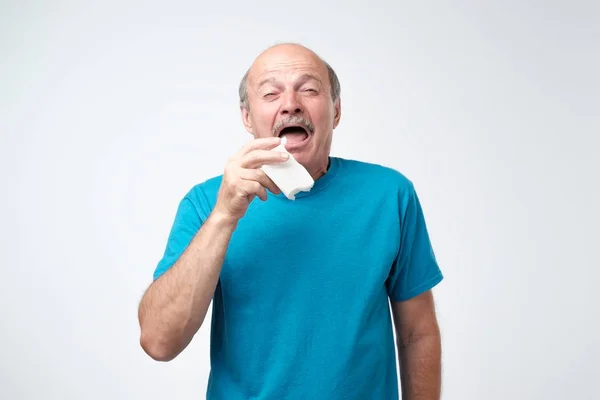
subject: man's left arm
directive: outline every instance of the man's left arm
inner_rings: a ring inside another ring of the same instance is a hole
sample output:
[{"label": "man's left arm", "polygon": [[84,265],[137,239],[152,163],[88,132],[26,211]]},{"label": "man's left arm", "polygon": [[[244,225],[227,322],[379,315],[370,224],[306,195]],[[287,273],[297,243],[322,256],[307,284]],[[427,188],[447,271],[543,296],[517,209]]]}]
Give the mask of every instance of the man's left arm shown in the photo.
[{"label": "man's left arm", "polygon": [[393,318],[396,331],[402,392],[402,400],[439,400],[441,396],[441,341],[440,332],[437,320],[432,292],[430,290],[404,301],[391,301]]}]

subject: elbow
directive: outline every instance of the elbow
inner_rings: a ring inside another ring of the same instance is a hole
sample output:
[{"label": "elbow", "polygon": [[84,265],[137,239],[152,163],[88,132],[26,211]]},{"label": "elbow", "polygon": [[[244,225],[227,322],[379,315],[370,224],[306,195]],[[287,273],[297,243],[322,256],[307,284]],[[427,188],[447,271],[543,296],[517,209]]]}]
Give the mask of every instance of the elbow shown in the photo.
[{"label": "elbow", "polygon": [[172,346],[166,345],[165,342],[148,334],[142,333],[140,337],[140,344],[145,353],[153,359],[153,360],[161,362],[168,362],[176,358],[178,352],[173,349]]}]

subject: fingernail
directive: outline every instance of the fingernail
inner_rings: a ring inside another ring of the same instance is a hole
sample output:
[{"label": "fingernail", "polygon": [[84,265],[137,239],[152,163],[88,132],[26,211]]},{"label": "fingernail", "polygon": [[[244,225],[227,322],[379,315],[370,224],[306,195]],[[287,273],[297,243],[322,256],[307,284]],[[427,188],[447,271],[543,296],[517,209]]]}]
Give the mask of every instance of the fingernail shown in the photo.
[{"label": "fingernail", "polygon": [[289,154],[287,153],[283,153],[282,151],[281,156],[282,159],[287,159],[289,158]]}]

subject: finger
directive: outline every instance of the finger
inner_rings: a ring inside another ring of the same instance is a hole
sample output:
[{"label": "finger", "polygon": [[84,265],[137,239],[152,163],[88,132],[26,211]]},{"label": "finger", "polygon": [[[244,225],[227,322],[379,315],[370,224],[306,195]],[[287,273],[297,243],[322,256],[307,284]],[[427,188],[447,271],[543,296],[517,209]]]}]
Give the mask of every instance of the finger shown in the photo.
[{"label": "finger", "polygon": [[254,196],[258,196],[262,201],[267,201],[267,194],[266,190],[258,181],[250,180],[244,180],[242,179],[240,184],[242,189],[250,202]]},{"label": "finger", "polygon": [[281,193],[281,190],[277,186],[262,170],[258,169],[241,169],[239,173],[239,177],[245,180],[250,180],[259,182],[262,186],[266,188],[270,191],[275,194]]},{"label": "finger", "polygon": [[270,150],[254,150],[244,155],[239,161],[239,165],[243,168],[251,169],[258,168],[266,164],[274,164],[281,163],[285,161],[289,158],[289,154],[286,152],[282,152]]},{"label": "finger", "polygon": [[269,137],[265,138],[260,138],[254,139],[250,141],[238,152],[238,156],[241,157],[246,154],[254,150],[270,150],[278,146],[281,142],[281,138],[277,137]]}]

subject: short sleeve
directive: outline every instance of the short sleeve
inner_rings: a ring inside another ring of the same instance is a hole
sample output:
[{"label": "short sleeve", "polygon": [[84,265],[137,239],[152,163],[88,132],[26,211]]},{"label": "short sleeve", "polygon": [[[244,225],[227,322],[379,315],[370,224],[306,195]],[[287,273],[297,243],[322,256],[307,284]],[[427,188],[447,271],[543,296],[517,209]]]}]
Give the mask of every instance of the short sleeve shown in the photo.
[{"label": "short sleeve", "polygon": [[201,219],[192,201],[187,196],[180,201],[176,214],[167,242],[166,248],[162,257],[158,263],[154,272],[153,279],[156,280],[170,268],[178,260],[200,228],[202,223]]},{"label": "short sleeve", "polygon": [[404,301],[416,296],[432,288],[442,281],[443,277],[435,256],[428,232],[422,208],[416,192],[412,185],[400,198],[400,241],[398,254],[392,266],[386,285],[390,299],[394,301]]}]

